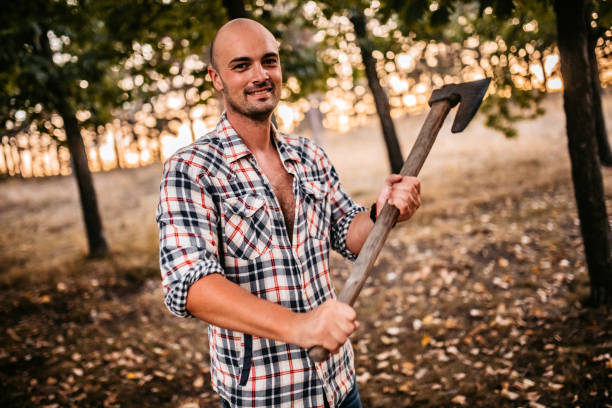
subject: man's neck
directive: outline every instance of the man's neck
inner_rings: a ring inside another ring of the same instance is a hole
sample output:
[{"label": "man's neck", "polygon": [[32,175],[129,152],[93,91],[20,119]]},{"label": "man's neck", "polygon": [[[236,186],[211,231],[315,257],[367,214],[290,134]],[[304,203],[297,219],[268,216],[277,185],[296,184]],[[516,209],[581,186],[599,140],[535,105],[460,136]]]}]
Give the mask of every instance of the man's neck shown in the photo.
[{"label": "man's neck", "polygon": [[268,152],[272,148],[273,150],[274,147],[270,139],[271,115],[261,121],[249,118],[245,116],[228,110],[226,113],[227,118],[233,128],[241,138],[250,151],[255,154]]}]

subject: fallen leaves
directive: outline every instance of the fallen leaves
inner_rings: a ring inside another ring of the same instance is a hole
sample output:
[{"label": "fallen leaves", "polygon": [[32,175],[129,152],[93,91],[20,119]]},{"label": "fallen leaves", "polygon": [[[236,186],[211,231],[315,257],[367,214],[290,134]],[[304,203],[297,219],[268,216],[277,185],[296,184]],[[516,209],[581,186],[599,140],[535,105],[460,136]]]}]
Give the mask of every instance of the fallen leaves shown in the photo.
[{"label": "fallen leaves", "polygon": [[204,378],[202,375],[198,375],[194,381],[193,380],[192,386],[196,389],[201,389],[204,384]]},{"label": "fallen leaves", "polygon": [[432,337],[428,335],[424,335],[421,339],[421,344],[422,346],[426,346],[431,342],[432,338]]},{"label": "fallen leaves", "polygon": [[534,383],[532,380],[525,378],[524,379],[517,381],[514,384],[515,387],[521,390],[527,390],[535,385],[535,381]]},{"label": "fallen leaves", "polygon": [[519,398],[519,394],[515,392],[513,392],[507,389],[502,389],[501,394],[501,396],[505,398],[513,401],[518,399]]},{"label": "fallen leaves", "polygon": [[369,381],[372,376],[370,372],[366,371],[361,374],[356,375],[356,378],[357,382],[361,384],[366,383]]},{"label": "fallen leaves", "polygon": [[[578,229],[570,214],[571,190],[563,183],[529,192],[520,198],[490,197],[464,205],[455,203],[428,215],[429,222],[415,220],[415,227],[398,226],[391,235],[392,245],[381,252],[384,266],[371,279],[360,297],[357,310],[362,326],[351,339],[355,350],[356,376],[365,406],[526,406],[537,408],[552,406],[604,406],[612,363],[609,341],[612,319],[606,311],[583,309],[579,299],[585,289],[586,275]],[[72,272],[22,291],[5,291],[0,299],[0,310],[7,319],[0,344],[0,380],[8,392],[20,399],[14,406],[99,406],[110,407],[171,406],[187,408],[219,405],[211,386],[205,326],[194,319],[178,320],[164,311],[156,269],[148,281],[135,286],[121,286],[121,271],[110,271],[89,263],[82,275]],[[332,256],[331,269],[348,273],[349,267]],[[533,215],[532,204],[537,202],[538,215]],[[340,288],[343,280],[334,280]]]},{"label": "fallen leaves", "polygon": [[414,363],[407,361],[401,363],[401,373],[407,376],[411,376],[414,374],[414,370],[415,366]]}]

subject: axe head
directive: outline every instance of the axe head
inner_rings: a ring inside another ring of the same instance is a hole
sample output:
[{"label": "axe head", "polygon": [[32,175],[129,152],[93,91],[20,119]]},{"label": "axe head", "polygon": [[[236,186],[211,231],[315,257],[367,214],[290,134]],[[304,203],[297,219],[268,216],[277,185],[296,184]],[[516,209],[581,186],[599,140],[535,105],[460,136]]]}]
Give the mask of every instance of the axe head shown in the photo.
[{"label": "axe head", "polygon": [[457,84],[448,84],[439,89],[434,90],[428,102],[430,106],[437,102],[444,100],[448,101],[452,107],[459,103],[459,107],[453,123],[451,131],[454,133],[462,132],[472,119],[480,106],[488,88],[491,78],[485,78],[485,79]]}]

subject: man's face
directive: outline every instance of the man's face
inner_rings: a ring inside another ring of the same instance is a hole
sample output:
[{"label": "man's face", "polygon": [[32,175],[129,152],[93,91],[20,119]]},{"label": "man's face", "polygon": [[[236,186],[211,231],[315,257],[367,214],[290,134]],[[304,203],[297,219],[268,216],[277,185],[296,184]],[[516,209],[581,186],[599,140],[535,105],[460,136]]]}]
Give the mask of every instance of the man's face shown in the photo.
[{"label": "man's face", "polygon": [[236,24],[226,27],[220,31],[214,45],[214,55],[216,70],[209,68],[209,73],[217,90],[224,93],[227,114],[237,114],[256,120],[265,120],[269,117],[279,102],[282,82],[282,77],[277,42],[269,32],[264,28],[253,23],[248,22],[244,24]]}]

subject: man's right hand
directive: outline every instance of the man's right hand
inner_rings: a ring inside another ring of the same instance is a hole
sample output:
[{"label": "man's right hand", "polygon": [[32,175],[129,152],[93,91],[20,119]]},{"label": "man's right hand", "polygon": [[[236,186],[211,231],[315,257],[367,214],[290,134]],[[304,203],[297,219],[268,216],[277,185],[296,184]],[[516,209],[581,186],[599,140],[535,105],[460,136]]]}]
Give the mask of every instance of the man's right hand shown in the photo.
[{"label": "man's right hand", "polygon": [[333,353],[337,352],[341,346],[345,343],[350,335],[357,329],[356,314],[355,310],[347,304],[338,301],[334,299],[329,299],[311,312],[297,315],[298,319],[295,332],[294,331],[295,340],[293,343],[307,349],[316,346],[321,346],[329,350]]}]

